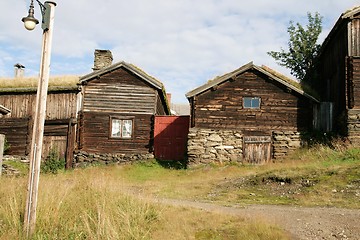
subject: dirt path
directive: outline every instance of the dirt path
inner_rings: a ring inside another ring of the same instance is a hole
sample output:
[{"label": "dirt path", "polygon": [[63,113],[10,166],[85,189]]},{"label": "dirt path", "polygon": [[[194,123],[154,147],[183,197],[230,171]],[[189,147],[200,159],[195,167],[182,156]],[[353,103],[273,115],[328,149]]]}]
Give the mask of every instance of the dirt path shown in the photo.
[{"label": "dirt path", "polygon": [[227,207],[209,203],[183,200],[163,199],[155,199],[153,200],[159,203],[177,206],[190,207],[201,209],[208,211],[235,215],[250,218],[257,217],[259,218],[283,227],[283,229],[290,233],[293,239],[309,239],[313,240],[322,239],[353,239],[360,240],[360,210],[332,208],[313,208],[286,206],[262,205],[252,205],[245,207]]}]

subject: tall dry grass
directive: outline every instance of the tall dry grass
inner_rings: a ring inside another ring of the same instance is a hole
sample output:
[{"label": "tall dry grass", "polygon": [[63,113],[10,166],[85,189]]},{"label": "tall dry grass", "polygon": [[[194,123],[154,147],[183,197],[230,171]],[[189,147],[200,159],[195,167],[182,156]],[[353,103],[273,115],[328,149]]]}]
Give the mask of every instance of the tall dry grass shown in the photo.
[{"label": "tall dry grass", "polygon": [[[113,167],[97,167],[71,171],[54,175],[41,175],[40,180],[36,229],[32,239],[176,239],[230,239],[226,236],[234,236],[231,239],[243,239],[244,235],[248,239],[287,239],[286,235],[280,230],[261,221],[244,219],[237,217],[211,213],[189,208],[160,205],[134,193],[132,187],[138,187],[139,182],[128,177],[128,174],[148,174],[141,171],[132,170],[137,166]],[[1,177],[0,182],[0,239],[25,239],[22,233],[27,181],[26,177],[11,178]],[[167,180],[176,181],[177,177],[174,171],[164,170]],[[153,170],[157,173],[163,170]]]},{"label": "tall dry grass", "polygon": [[[41,176],[37,214],[37,218],[36,231],[34,235],[34,239],[147,239],[151,230],[158,220],[158,210],[150,204],[133,198],[123,193],[121,186],[108,178],[104,172],[102,174],[78,171],[71,174],[66,173],[62,175],[45,175]],[[24,237],[22,233],[23,212],[25,208],[25,198],[26,188],[25,179],[21,178],[15,179],[1,179],[0,185],[1,203],[0,211],[1,227],[0,233],[1,239],[21,239]]]}]

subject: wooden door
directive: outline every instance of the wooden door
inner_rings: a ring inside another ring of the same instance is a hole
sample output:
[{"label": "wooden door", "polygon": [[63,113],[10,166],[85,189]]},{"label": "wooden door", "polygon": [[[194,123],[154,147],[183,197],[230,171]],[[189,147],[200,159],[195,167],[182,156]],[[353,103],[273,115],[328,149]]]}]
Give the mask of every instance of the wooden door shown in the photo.
[{"label": "wooden door", "polygon": [[253,164],[263,164],[270,161],[271,159],[271,136],[244,136],[243,153],[245,162]]},{"label": "wooden door", "polygon": [[189,130],[189,116],[155,116],[154,133],[154,154],[157,159],[164,160],[184,160],[186,154],[187,144],[187,137]]},{"label": "wooden door", "polygon": [[65,158],[66,154],[67,140],[67,136],[44,136],[43,147],[43,159],[46,159],[52,149],[57,151],[59,155],[59,158]]}]

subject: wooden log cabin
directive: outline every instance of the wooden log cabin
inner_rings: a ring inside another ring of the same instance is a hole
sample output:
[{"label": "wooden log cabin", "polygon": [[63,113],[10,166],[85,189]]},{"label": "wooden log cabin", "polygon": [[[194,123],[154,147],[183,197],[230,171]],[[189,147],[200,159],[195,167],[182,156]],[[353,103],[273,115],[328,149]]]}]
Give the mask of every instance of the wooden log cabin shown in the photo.
[{"label": "wooden log cabin", "polygon": [[[77,95],[80,91],[78,85],[79,77],[73,76],[63,76],[59,77],[54,77],[50,78],[48,95],[47,100],[46,115],[44,133],[43,158],[46,157],[51,149],[56,149],[61,157],[65,157],[69,165],[71,165],[75,140],[77,111],[79,106],[77,99]],[[10,113],[0,118],[0,133],[5,135],[10,147],[8,153],[12,155],[26,156],[30,152],[33,122],[33,116],[35,111],[36,91],[37,78],[25,78],[21,78],[5,79],[1,79],[0,98],[0,103],[7,109],[11,109]]]},{"label": "wooden log cabin", "polygon": [[360,145],[360,7],[356,7],[345,12],[341,15],[324,41],[322,45],[313,69],[307,76],[313,84],[313,88],[316,88],[320,96],[321,105],[316,118],[317,124],[321,130],[334,132],[348,137],[353,144]]},{"label": "wooden log cabin", "polygon": [[[259,163],[270,160],[273,156],[278,157],[282,156],[295,146],[300,146],[300,132],[311,131],[313,124],[313,106],[318,102],[316,98],[302,90],[300,85],[265,66],[256,66],[251,62],[232,72],[216,78],[186,94],[191,106],[191,122],[190,139],[196,135],[204,137],[204,133],[198,134],[204,128],[206,133],[210,129],[219,131],[205,142],[205,149],[213,144],[212,140],[218,142],[218,146],[213,149],[208,148],[204,153],[215,158],[223,158],[218,153],[227,149],[231,149],[229,159],[244,160],[255,163]],[[190,159],[193,154],[191,149],[199,150],[199,147],[188,146]],[[205,140],[192,139],[193,143]],[[229,139],[233,138],[236,136],[234,140],[229,143]],[[223,139],[217,137],[223,135]]]},{"label": "wooden log cabin", "polygon": [[104,50],[95,50],[94,72],[84,76],[80,80],[82,99],[82,103],[79,121],[79,137],[78,142],[79,149],[83,152],[99,154],[145,154],[153,151],[153,141],[154,119],[154,115],[169,115],[170,111],[163,84],[156,79],[150,76],[136,66],[122,61],[112,65],[112,56],[110,51]]}]

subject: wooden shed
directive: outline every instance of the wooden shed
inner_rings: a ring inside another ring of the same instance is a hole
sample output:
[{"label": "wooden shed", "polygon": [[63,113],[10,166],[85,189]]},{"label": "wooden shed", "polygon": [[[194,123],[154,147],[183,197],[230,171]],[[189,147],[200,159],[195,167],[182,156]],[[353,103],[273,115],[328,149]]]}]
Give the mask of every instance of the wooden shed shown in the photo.
[{"label": "wooden shed", "polygon": [[80,81],[82,88],[82,104],[79,122],[79,137],[78,141],[79,149],[84,152],[102,154],[145,154],[153,151],[154,115],[169,115],[170,112],[163,84],[156,79],[150,76],[136,66],[122,61],[102,68],[82,77]]},{"label": "wooden shed", "polygon": [[[300,132],[311,130],[313,125],[313,106],[318,102],[316,98],[302,90],[299,84],[267,67],[256,66],[251,62],[234,71],[209,81],[205,84],[185,94],[191,104],[191,124],[193,128],[189,135],[189,156],[199,157],[199,154],[195,154],[191,151],[199,151],[199,146],[191,146],[197,143],[195,136],[204,136],[208,134],[209,139],[205,140],[205,152],[200,154],[200,159],[202,154],[207,158],[221,158],[225,161],[247,161],[255,163],[260,163],[271,160],[272,156],[279,157],[284,155],[290,150],[300,145]],[[205,128],[205,133],[198,132]]]},{"label": "wooden shed", "polygon": [[[77,99],[77,95],[80,91],[77,85],[79,77],[73,76],[65,76],[61,77],[54,77],[50,79],[47,103],[44,136],[43,157],[46,157],[52,148],[57,150],[61,156],[66,158],[71,164],[73,153],[75,140],[77,111],[79,106]],[[9,154],[16,155],[25,156],[29,154],[31,141],[33,122],[33,116],[35,111],[36,89],[37,78],[22,78],[20,79],[1,79],[2,87],[0,90],[0,103],[6,108],[11,109],[11,113],[0,118],[0,133],[5,134],[10,147]]]},{"label": "wooden shed", "polygon": [[317,119],[317,124],[323,131],[333,131],[348,137],[353,143],[360,144],[360,128],[358,127],[360,123],[360,27],[360,7],[356,7],[343,13],[339,18],[322,45],[315,65],[313,71],[309,72],[308,76],[319,94],[322,108],[319,114],[323,118]]}]

